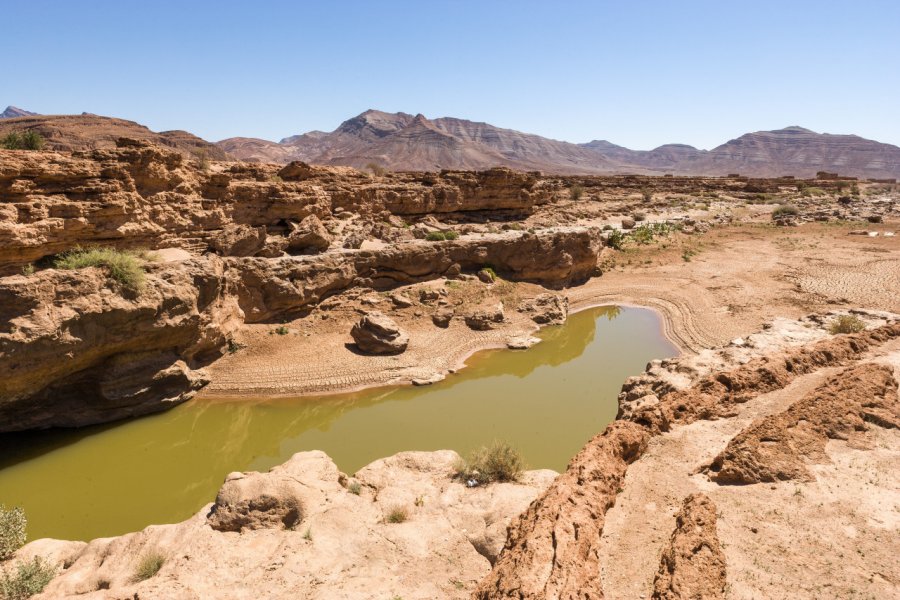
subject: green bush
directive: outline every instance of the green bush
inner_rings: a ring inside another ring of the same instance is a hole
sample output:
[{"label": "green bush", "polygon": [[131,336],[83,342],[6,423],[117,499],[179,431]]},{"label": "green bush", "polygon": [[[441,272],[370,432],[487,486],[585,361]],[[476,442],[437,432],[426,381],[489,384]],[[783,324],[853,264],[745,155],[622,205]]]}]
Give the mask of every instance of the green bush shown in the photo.
[{"label": "green bush", "polygon": [[166,557],[157,551],[151,551],[143,556],[140,561],[133,577],[134,582],[138,582],[146,580],[154,576],[158,573],[165,563]]},{"label": "green bush", "polygon": [[36,131],[29,130],[24,132],[11,132],[2,138],[0,138],[0,147],[11,150],[41,150],[44,144],[44,138]]},{"label": "green bush", "polygon": [[578,201],[583,195],[584,191],[584,187],[579,184],[574,184],[569,189],[569,194],[570,198],[574,201]]},{"label": "green bush", "polygon": [[0,583],[0,600],[25,600],[41,592],[56,575],[57,567],[40,557],[35,557],[32,561],[19,563],[12,573],[4,569]]},{"label": "green bush", "polygon": [[130,291],[139,292],[145,287],[145,274],[142,263],[143,253],[133,251],[99,247],[87,248],[76,247],[72,250],[61,255],[54,261],[55,268],[60,269],[72,270],[90,267],[103,267],[111,278]]},{"label": "green bush", "polygon": [[0,561],[10,558],[14,552],[20,548],[26,542],[26,530],[27,520],[23,510],[17,507],[7,510],[5,506],[0,503]]},{"label": "green bush", "polygon": [[772,213],[772,218],[776,218],[780,216],[797,215],[799,214],[799,210],[796,206],[783,204],[775,208]]},{"label": "green bush", "polygon": [[449,241],[459,239],[459,235],[456,231],[450,230],[444,233],[445,239]]},{"label": "green bush", "polygon": [[456,476],[467,481],[472,480],[479,484],[484,484],[497,481],[502,482],[517,481],[523,469],[523,461],[519,452],[506,442],[495,441],[488,446],[484,446],[472,452],[468,461],[457,465]]},{"label": "green bush", "polygon": [[289,333],[289,329],[286,325],[281,325],[274,330],[275,333],[279,335],[286,335]]},{"label": "green bush", "polygon": [[425,239],[428,241],[444,241],[446,238],[444,232],[438,231],[434,231],[427,233]]},{"label": "green bush", "polygon": [[841,315],[830,325],[829,330],[831,334],[842,334],[857,333],[863,331],[865,328],[865,323],[855,315]]},{"label": "green bush", "polygon": [[625,244],[626,234],[622,230],[618,229],[613,229],[608,236],[606,244],[610,247],[617,250],[621,250]]}]

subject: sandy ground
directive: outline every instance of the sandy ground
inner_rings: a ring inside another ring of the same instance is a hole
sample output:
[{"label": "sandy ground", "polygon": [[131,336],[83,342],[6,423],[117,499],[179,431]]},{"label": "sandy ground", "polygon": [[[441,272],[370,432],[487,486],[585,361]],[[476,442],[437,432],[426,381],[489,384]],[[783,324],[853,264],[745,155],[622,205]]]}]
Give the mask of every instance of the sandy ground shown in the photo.
[{"label": "sandy ground", "polygon": [[[608,512],[601,542],[602,577],[606,596],[613,599],[650,598],[661,552],[675,525],[675,515],[686,495],[702,491],[712,499],[718,510],[718,537],[722,541],[727,563],[726,597],[736,599],[771,598],[896,598],[900,587],[900,563],[897,558],[897,536],[900,524],[900,430],[870,427],[865,447],[853,447],[845,441],[831,440],[826,445],[827,460],[811,466],[815,481],[790,481],[744,485],[717,485],[700,471],[741,431],[757,419],[782,411],[843,368],[828,368],[797,378],[789,387],[757,397],[741,407],[736,418],[697,421],[652,439],[648,452],[628,469],[622,492],[617,497],[615,507]],[[900,342],[894,340],[863,358],[891,365],[896,376],[900,375]]]},{"label": "sandy ground", "polygon": [[[603,304],[623,303],[649,307],[661,313],[667,336],[685,351],[694,352],[749,334],[777,316],[798,317],[815,311],[854,307],[900,312],[900,237],[874,237],[847,235],[852,225],[811,224],[790,228],[774,227],[764,222],[716,228],[703,235],[675,234],[656,243],[617,253],[606,250],[601,258],[604,274],[582,285],[560,291],[569,297],[571,311]],[[490,331],[473,331],[456,318],[446,330],[432,325],[430,316],[437,306],[418,303],[410,308],[396,309],[386,294],[364,293],[328,300],[308,316],[285,324],[288,334],[278,335],[276,325],[248,325],[239,340],[244,347],[210,366],[213,383],[200,395],[207,398],[252,395],[294,395],[332,393],[378,385],[405,383],[460,368],[468,356],[481,349],[504,346],[510,337],[534,331],[534,322],[514,309],[520,300],[546,290],[528,283],[505,287],[503,292],[476,282],[467,282],[470,296],[459,302],[504,300],[507,322]],[[369,357],[353,352],[349,330],[352,322],[367,308],[385,311],[411,334],[407,352],[395,357]],[[412,286],[404,292],[416,300],[419,288],[445,286],[442,280]],[[891,223],[869,226],[874,231],[895,231],[899,224]]]}]

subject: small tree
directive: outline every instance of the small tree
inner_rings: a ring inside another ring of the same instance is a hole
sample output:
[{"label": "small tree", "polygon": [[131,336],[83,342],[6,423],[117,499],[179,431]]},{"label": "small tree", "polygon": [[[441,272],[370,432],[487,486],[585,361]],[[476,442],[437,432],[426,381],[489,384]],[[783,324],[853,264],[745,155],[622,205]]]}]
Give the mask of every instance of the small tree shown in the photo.
[{"label": "small tree", "polygon": [[584,191],[584,187],[579,184],[573,184],[569,189],[569,194],[570,198],[574,201],[578,201],[583,195]]},{"label": "small tree", "polygon": [[384,167],[379,164],[374,162],[371,162],[366,165],[366,169],[370,170],[374,176],[379,177],[383,176],[386,171]]},{"label": "small tree", "polygon": [[0,140],[0,147],[11,150],[39,150],[43,148],[44,144],[44,139],[37,131],[29,130],[24,132],[18,132],[14,131],[9,133]]}]

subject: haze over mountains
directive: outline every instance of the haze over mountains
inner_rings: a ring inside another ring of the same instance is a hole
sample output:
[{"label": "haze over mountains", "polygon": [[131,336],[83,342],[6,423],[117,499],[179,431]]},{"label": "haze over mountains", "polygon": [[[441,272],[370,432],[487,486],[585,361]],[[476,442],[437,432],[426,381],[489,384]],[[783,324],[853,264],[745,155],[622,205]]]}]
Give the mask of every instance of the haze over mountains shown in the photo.
[{"label": "haze over mountains", "polygon": [[848,135],[821,134],[796,126],[745,134],[708,151],[681,144],[667,144],[648,151],[635,151],[601,139],[579,145],[471,121],[447,117],[432,119],[417,115],[369,110],[340,124],[333,132],[313,131],[284,138],[280,142],[240,137],[225,139],[213,145],[185,131],[155,133],[134,122],[85,114],[77,116],[39,116],[11,106],[0,115],[0,134],[13,127],[39,129],[51,148],[69,150],[81,147],[100,147],[114,143],[115,137],[128,136],[154,140],[192,154],[201,149],[212,158],[230,157],[247,161],[287,163],[295,159],[314,164],[343,165],[365,168],[373,162],[389,170],[483,169],[497,166],[564,174],[639,173],[643,174],[722,175],[733,173],[759,177],[795,176],[812,177],[822,170],[862,178],[900,178],[900,147]]}]

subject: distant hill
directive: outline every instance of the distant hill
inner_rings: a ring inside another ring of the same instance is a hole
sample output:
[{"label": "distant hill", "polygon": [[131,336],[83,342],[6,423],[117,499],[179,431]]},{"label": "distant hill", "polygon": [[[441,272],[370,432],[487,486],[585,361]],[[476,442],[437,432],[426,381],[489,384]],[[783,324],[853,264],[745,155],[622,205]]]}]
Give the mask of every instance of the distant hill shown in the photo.
[{"label": "distant hill", "polygon": [[33,116],[38,114],[10,105],[0,114],[0,119],[14,118],[18,117],[27,116]]},{"label": "distant hill", "polygon": [[156,133],[144,126],[131,121],[85,113],[81,115],[33,115],[10,117],[0,120],[0,137],[12,131],[36,130],[45,140],[46,148],[65,151],[110,148],[115,147],[116,138],[125,137],[146,140],[178,150],[187,155],[195,155],[199,151],[206,152],[210,159],[223,160],[229,158],[221,148],[188,132],[177,130]]},{"label": "distant hill", "polygon": [[689,175],[741,173],[750,176],[771,176],[790,175],[810,177],[823,170],[852,176],[877,178],[900,177],[900,148],[851,135],[821,134],[796,126],[779,130],[749,133],[708,151],[681,144],[668,144],[649,151],[636,151],[601,140],[579,145],[466,120],[451,118],[428,119],[423,116],[370,110],[344,122],[332,132],[315,131],[285,138],[278,142],[249,138],[232,138],[220,141],[217,145],[237,159],[269,162],[300,160],[313,163],[363,167],[372,162],[393,170],[480,169],[501,165],[519,169],[563,173],[667,173]]}]

